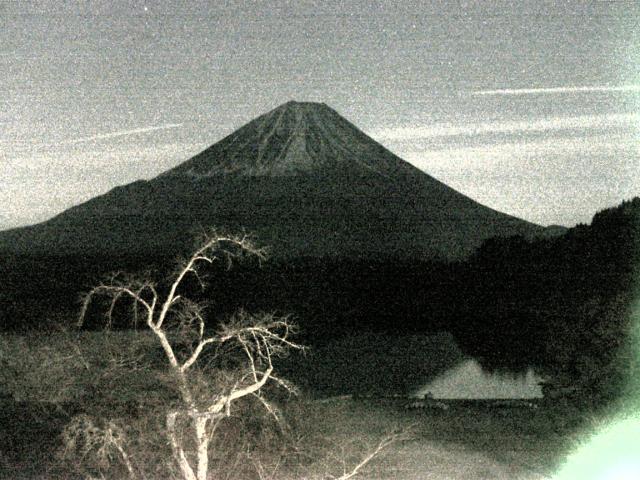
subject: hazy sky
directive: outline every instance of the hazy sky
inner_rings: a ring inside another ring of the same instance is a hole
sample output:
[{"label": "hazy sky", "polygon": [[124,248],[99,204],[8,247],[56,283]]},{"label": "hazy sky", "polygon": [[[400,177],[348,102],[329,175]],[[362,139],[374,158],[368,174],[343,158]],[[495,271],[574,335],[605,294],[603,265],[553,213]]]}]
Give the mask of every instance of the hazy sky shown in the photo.
[{"label": "hazy sky", "polygon": [[636,1],[594,2],[380,2],[296,1],[288,2],[0,1],[0,229],[37,222],[123,183],[153,176],[185,160],[258,115],[292,99],[325,102],[391,150],[456,189],[489,206],[541,224],[588,222],[595,211],[640,193],[640,7]]}]

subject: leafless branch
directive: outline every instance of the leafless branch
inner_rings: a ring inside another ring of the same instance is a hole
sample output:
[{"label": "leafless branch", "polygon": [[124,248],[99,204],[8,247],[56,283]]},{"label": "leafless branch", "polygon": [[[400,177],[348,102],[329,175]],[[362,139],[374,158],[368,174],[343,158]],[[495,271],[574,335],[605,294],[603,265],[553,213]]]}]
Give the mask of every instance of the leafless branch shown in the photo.
[{"label": "leafless branch", "polygon": [[399,431],[393,432],[385,436],[378,442],[376,446],[366,453],[360,461],[347,472],[346,461],[343,456],[341,460],[343,468],[343,474],[337,477],[333,475],[328,475],[328,480],[348,480],[358,475],[364,467],[377,457],[386,449],[397,442],[405,440],[409,438],[409,434],[411,427]]},{"label": "leafless branch", "polygon": [[107,421],[103,427],[99,426],[93,419],[86,415],[78,415],[66,426],[63,432],[63,440],[65,447],[65,456],[78,451],[82,456],[93,455],[100,465],[107,466],[112,460],[115,452],[127,470],[130,478],[134,480],[138,477],[130,458],[126,450],[127,439],[123,429],[111,421]]},{"label": "leafless branch", "polygon": [[[189,257],[181,263],[167,285],[160,290],[150,281],[117,273],[113,274],[103,283],[95,287],[84,296],[78,325],[84,322],[92,300],[100,295],[110,300],[106,312],[107,326],[111,325],[117,306],[125,300],[133,302],[133,321],[137,324],[139,310],[145,313],[145,322],[160,344],[168,361],[173,383],[179,392],[182,405],[178,409],[172,406],[165,419],[165,426],[175,462],[183,479],[194,480],[206,480],[208,468],[208,445],[221,419],[230,416],[233,402],[247,396],[255,396],[277,421],[281,418],[277,408],[260,395],[260,391],[270,380],[291,392],[295,392],[294,386],[274,375],[273,358],[283,355],[288,351],[303,348],[290,339],[296,328],[287,317],[279,317],[274,314],[251,315],[244,311],[239,312],[216,331],[207,333],[205,321],[205,304],[188,300],[180,290],[185,278],[190,275],[201,287],[205,286],[201,268],[225,259],[228,266],[232,259],[244,255],[250,255],[261,261],[264,257],[264,250],[257,248],[248,236],[221,235],[211,231]],[[211,350],[214,358],[223,350],[229,354],[232,348],[241,351],[245,357],[244,365],[239,368],[234,381],[230,381],[214,394],[207,390],[212,382],[203,375],[204,370],[196,367],[201,357],[210,359],[212,355],[204,354],[205,350]],[[188,424],[195,432],[195,453],[186,448],[193,440],[193,434],[185,445],[181,432]],[[113,365],[129,367],[125,359],[116,354],[111,360]],[[126,461],[126,451],[119,449],[116,444],[115,448]],[[135,358],[132,365],[137,365],[142,358]]]},{"label": "leafless branch", "polygon": [[217,342],[217,339],[212,337],[213,338],[208,338],[200,341],[195,349],[188,359],[180,366],[180,370],[183,372],[189,368],[197,361],[205,346],[212,343]]},{"label": "leafless branch", "polygon": [[258,392],[251,395],[258,399],[265,409],[269,415],[271,415],[278,424],[281,422],[282,418],[280,411],[276,406],[269,402]]},{"label": "leafless branch", "polygon": [[[115,284],[102,284],[89,291],[84,297],[82,306],[78,322],[78,327],[83,325],[89,306],[94,297],[101,295],[109,297],[110,302],[106,315],[109,326],[116,303],[123,297],[129,297],[136,303],[142,305],[148,313],[148,319],[152,318],[154,308],[157,298],[157,294],[154,287],[148,284],[137,288],[125,285],[119,285]],[[141,295],[147,289],[152,293],[152,302],[148,303]]]},{"label": "leafless branch", "polygon": [[204,283],[200,277],[198,271],[198,267],[200,263],[206,263],[211,264],[223,257],[230,261],[231,258],[236,257],[242,252],[253,255],[260,259],[264,258],[264,251],[256,247],[248,236],[221,235],[214,231],[205,236],[205,237],[200,245],[191,256],[188,260],[181,264],[171,285],[170,290],[162,307],[156,323],[157,328],[161,328],[169,309],[174,302],[176,295],[176,290],[188,273],[192,273],[204,288]]}]

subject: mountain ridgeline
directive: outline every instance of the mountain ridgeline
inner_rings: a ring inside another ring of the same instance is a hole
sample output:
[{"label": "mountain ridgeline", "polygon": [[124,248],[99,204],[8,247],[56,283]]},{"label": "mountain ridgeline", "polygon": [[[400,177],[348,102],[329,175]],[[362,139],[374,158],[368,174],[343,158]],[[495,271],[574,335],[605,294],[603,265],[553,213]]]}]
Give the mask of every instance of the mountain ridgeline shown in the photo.
[{"label": "mountain ridgeline", "polygon": [[289,102],[257,118],[189,160],[149,181],[139,181],[120,187],[66,211],[46,222],[37,225],[0,232],[0,250],[17,253],[169,255],[189,248],[197,230],[211,226],[233,232],[244,231],[255,235],[261,244],[270,246],[272,257],[289,258],[304,256],[363,258],[380,255],[393,258],[458,259],[467,257],[489,237],[520,235],[529,238],[546,234],[544,228],[483,206],[414,167],[383,147],[324,104]]}]

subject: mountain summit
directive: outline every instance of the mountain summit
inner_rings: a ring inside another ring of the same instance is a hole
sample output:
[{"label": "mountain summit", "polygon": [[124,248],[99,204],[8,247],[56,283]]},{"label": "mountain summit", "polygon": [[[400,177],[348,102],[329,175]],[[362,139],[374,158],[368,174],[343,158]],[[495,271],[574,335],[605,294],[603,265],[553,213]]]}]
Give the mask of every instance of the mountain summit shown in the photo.
[{"label": "mountain summit", "polygon": [[186,175],[198,178],[221,174],[236,174],[254,176],[287,176],[305,174],[336,172],[341,174],[361,172],[387,175],[414,169],[410,165],[398,158],[323,103],[300,102],[290,101],[248,123],[235,132],[179,166],[165,173],[165,175]]},{"label": "mountain summit", "polygon": [[373,140],[328,106],[318,103],[289,102],[255,119],[194,157],[149,181],[139,181],[120,187],[68,210],[46,222],[34,226],[0,232],[0,250],[26,253],[81,254],[140,254],[173,253],[190,245],[194,231],[208,226],[254,233],[261,244],[270,246],[275,257],[304,256],[362,257],[379,256],[457,259],[465,257],[489,237],[515,235],[534,236],[544,233],[544,228],[493,210],[474,201],[407,163]]}]

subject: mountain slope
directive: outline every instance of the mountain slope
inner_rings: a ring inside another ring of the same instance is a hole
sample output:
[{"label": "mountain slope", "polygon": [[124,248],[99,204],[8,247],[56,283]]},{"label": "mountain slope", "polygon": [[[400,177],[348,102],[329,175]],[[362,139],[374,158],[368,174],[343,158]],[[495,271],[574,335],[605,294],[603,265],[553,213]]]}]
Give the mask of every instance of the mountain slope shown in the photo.
[{"label": "mountain slope", "polygon": [[314,173],[331,174],[341,177],[349,173],[371,173],[387,176],[418,173],[419,171],[390,152],[355,127],[325,104],[289,102],[255,119],[221,141],[163,175],[185,175],[197,178],[223,174],[235,174],[255,176],[289,176]]},{"label": "mountain slope", "polygon": [[0,249],[21,252],[78,253],[127,253],[147,254],[171,252],[189,247],[194,231],[208,226],[254,233],[261,244],[270,245],[274,256],[365,256],[376,255],[431,258],[435,257],[458,258],[468,255],[487,237],[519,234],[530,236],[543,234],[543,228],[485,207],[450,188],[404,161],[370,138],[324,104],[289,102],[259,117],[191,159],[149,181],[139,181],[120,187],[66,211],[46,222],[30,227],[0,232]]}]

